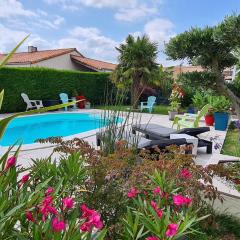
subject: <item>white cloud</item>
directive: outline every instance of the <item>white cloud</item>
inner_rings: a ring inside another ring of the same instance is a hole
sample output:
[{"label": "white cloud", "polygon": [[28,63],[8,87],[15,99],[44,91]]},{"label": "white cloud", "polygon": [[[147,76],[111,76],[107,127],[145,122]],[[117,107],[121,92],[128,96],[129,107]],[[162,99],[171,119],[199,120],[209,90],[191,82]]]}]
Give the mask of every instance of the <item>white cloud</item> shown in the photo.
[{"label": "white cloud", "polygon": [[59,29],[59,28],[65,21],[66,20],[62,17],[60,16],[56,16],[52,19],[48,18],[49,19],[43,18],[39,18],[32,22],[31,24],[40,28],[47,29]]},{"label": "white cloud", "polygon": [[70,35],[74,37],[87,38],[94,38],[99,35],[100,35],[100,30],[96,28],[91,28],[93,27],[86,28],[78,26],[78,27],[73,28],[75,29],[70,30]]},{"label": "white cloud", "polygon": [[75,10],[77,10],[83,7],[82,6],[102,9],[103,8],[108,8],[115,9],[115,13],[114,16],[116,20],[123,21],[131,22],[133,21],[145,18],[149,16],[157,14],[158,10],[158,6],[162,3],[163,0],[44,0],[46,3],[51,4],[55,4],[64,9]]},{"label": "white cloud", "polygon": [[30,10],[24,9],[22,3],[17,0],[1,0],[0,3],[0,18],[7,18],[11,17],[22,16],[29,17],[36,16],[36,13]]},{"label": "white cloud", "polygon": [[[14,30],[16,29],[6,27],[2,24],[0,24],[0,36],[2,36],[0,39],[0,53],[6,53],[13,49],[21,40],[29,34],[28,32],[24,31]],[[18,51],[27,51],[27,46],[31,45],[36,46],[40,49],[45,49],[54,48],[54,43],[42,38],[39,35],[35,34],[31,34],[30,36],[20,47]]]},{"label": "white cloud", "polygon": [[53,22],[53,23],[55,26],[59,26],[63,24],[65,21],[65,19],[64,18],[60,16],[56,16],[56,17]]},{"label": "white cloud", "polygon": [[170,38],[175,36],[176,35],[174,31],[174,25],[170,20],[166,19],[157,18],[150,21],[149,21],[145,24],[142,32],[138,31],[133,33],[130,33],[135,37],[141,36],[144,34],[148,35],[151,41],[157,42],[158,44],[159,55],[158,56],[158,62],[164,65],[165,66],[169,66],[179,64],[179,62],[175,61],[169,61],[166,56],[163,52],[164,48],[164,43],[167,43],[170,39]]},{"label": "white cloud", "polygon": [[123,21],[132,22],[136,20],[141,19],[151,14],[153,14],[157,13],[157,9],[155,8],[151,8],[145,5],[139,5],[141,6],[130,8],[123,8],[118,11],[115,15],[115,18],[118,20]]},{"label": "white cloud", "polygon": [[73,7],[73,6],[77,8],[81,7],[81,5],[84,5],[89,7],[100,8],[114,8],[131,7],[135,6],[138,0],[97,0],[44,0],[46,3],[51,4],[57,4],[61,6],[69,6]]},{"label": "white cloud", "polygon": [[114,49],[119,43],[112,39],[103,35],[98,28],[91,28],[75,27],[75,28],[69,31],[70,37],[60,39],[57,43],[57,46],[61,48],[72,47],[76,47],[81,53],[87,57],[92,58],[100,59],[108,61],[116,61],[117,53],[118,52]]},{"label": "white cloud", "polygon": [[146,23],[144,27],[144,33],[145,33],[149,36],[152,41],[154,41],[158,42],[161,46],[165,43],[163,42],[168,42],[170,38],[174,36],[175,34],[173,30],[174,30],[174,25],[171,21],[166,19],[156,18]]},{"label": "white cloud", "polygon": [[9,50],[14,48],[18,42],[24,38],[26,35],[27,37],[27,33],[23,31],[18,31],[7,28],[4,25],[0,24],[0,37],[1,35],[0,42],[0,52],[8,52]]}]

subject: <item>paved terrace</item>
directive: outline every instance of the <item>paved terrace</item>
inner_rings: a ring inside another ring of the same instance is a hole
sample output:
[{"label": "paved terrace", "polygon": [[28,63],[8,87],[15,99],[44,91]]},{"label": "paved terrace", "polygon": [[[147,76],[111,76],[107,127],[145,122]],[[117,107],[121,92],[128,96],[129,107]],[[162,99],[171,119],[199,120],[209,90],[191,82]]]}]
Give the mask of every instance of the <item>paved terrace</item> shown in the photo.
[{"label": "paved terrace", "polygon": [[[228,185],[221,179],[215,178],[214,180],[214,184],[220,192],[224,193],[224,196],[229,200],[224,202],[224,206],[219,203],[218,206],[222,209],[227,209],[227,211],[236,215],[240,216],[240,193],[232,187]],[[31,165],[32,159],[49,157],[53,150],[53,146],[45,144],[36,144],[32,145],[25,145],[23,146],[18,158],[18,164],[27,167]],[[210,164],[217,164],[222,162],[235,161],[239,161],[238,158],[221,154],[221,147],[217,149],[213,148],[213,154],[206,154],[205,148],[198,149],[198,153],[195,159],[196,164],[206,166]],[[161,125],[167,127],[172,127],[172,122],[169,120],[167,115],[152,114],[144,113],[135,113],[131,114],[132,122],[135,123],[153,123]],[[217,143],[221,146],[223,145],[226,135],[226,131],[217,131],[211,126],[211,131],[203,134],[199,137],[208,140],[213,137],[214,138],[217,136],[215,143]],[[96,133],[100,130],[96,129],[91,131],[73,135],[69,137],[65,137],[64,139],[70,139],[76,137],[82,138],[86,141],[90,143],[94,147],[96,147]],[[90,113],[98,115],[101,114],[102,110],[91,109],[89,110],[84,110],[70,111],[73,112],[86,113]],[[6,151],[6,147],[0,147],[0,155]],[[53,158],[59,157],[59,154],[53,153]],[[200,126],[205,126],[204,121],[200,121]],[[228,197],[230,196],[235,196],[236,198]],[[2,118],[7,115],[1,115]],[[61,111],[56,112],[61,114]]]}]

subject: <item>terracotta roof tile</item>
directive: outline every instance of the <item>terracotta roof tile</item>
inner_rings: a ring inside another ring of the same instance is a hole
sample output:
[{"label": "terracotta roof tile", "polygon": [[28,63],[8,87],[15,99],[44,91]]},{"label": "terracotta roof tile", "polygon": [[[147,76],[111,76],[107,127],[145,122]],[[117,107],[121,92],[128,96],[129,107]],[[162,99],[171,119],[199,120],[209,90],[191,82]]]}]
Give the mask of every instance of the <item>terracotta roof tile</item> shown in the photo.
[{"label": "terracotta roof tile", "polygon": [[[23,52],[15,53],[12,57],[7,64],[11,65],[12,64],[31,64],[39,62],[45,60],[55,57],[65,54],[70,53],[74,51],[78,51],[74,48],[67,48],[65,49],[60,49],[48,50],[32,52]],[[0,60],[2,60],[6,55],[7,54],[0,54]]]},{"label": "terracotta roof tile", "polygon": [[115,64],[103,61],[97,60],[92,59],[84,57],[73,55],[71,55],[71,58],[75,61],[80,63],[95,70],[102,70],[113,71],[116,67],[117,65]]}]

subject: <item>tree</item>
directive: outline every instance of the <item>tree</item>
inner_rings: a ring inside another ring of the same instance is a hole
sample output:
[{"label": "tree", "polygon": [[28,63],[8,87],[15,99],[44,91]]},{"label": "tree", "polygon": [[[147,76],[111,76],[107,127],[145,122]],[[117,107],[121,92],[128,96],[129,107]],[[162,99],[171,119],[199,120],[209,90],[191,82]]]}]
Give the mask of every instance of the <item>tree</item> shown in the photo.
[{"label": "tree", "polygon": [[206,27],[202,29],[198,28],[193,28],[178,35],[170,40],[166,47],[165,52],[171,59],[176,60],[180,59],[183,60],[185,59],[194,65],[198,64],[202,66],[213,73],[215,77],[212,86],[220,92],[230,98],[239,117],[240,113],[240,100],[227,86],[224,81],[223,70],[236,64],[238,60],[234,54],[235,49],[240,46],[240,15],[235,15],[226,17],[220,24],[212,27]]},{"label": "tree", "polygon": [[150,41],[148,37],[145,35],[142,37],[137,37],[136,39],[131,35],[129,35],[126,40],[126,43],[121,44],[117,49],[120,54],[118,58],[119,63],[116,69],[112,74],[112,80],[119,85],[123,86],[125,88],[130,85],[131,95],[131,104],[134,108],[137,106],[138,100],[140,96],[144,86],[153,84],[157,82],[159,70],[159,66],[156,62],[158,51],[158,47],[156,43]]}]

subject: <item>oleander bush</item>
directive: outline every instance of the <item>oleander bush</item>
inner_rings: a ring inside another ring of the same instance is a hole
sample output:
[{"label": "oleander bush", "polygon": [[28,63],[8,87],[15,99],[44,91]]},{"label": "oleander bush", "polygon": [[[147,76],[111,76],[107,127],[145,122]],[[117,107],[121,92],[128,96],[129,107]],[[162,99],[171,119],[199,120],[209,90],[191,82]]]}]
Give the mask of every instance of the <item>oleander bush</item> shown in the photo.
[{"label": "oleander bush", "polygon": [[[84,197],[80,198],[78,197],[80,193],[87,193],[82,187],[86,178],[86,174],[80,155],[74,154],[66,158],[61,159],[62,163],[55,170],[55,174],[49,177],[48,173],[41,177],[34,167],[27,169],[20,168],[17,164],[18,149],[14,155],[10,155],[10,149],[0,158],[0,239],[21,239],[25,240],[34,239],[38,240],[46,239],[64,239],[68,240],[73,239],[103,239],[106,232],[103,225],[100,213],[88,206],[90,205],[84,203]],[[40,168],[38,172],[44,172],[46,169],[43,162],[37,164]],[[71,176],[74,176],[74,182],[71,182]],[[68,183],[74,183],[71,187]],[[43,169],[39,166],[43,164]],[[68,179],[66,179],[67,173],[68,173]],[[52,174],[54,171],[52,166],[52,168]],[[67,168],[71,172],[67,172]],[[62,168],[64,165],[64,172]]]},{"label": "oleander bush", "polygon": [[[84,189],[91,194],[86,194],[86,202],[100,213],[104,223],[108,230],[107,235],[108,239],[137,239],[135,238],[124,238],[122,234],[125,227],[121,219],[125,218],[129,210],[126,206],[132,207],[132,199],[127,197],[129,190],[133,187],[142,192],[153,188],[154,185],[149,177],[154,175],[156,171],[160,173],[166,172],[164,178],[166,182],[165,187],[161,190],[170,194],[175,187],[180,195],[192,198],[191,211],[196,211],[196,219],[209,213],[205,211],[209,203],[216,199],[223,200],[212,184],[212,176],[217,175],[225,176],[220,166],[216,168],[211,167],[205,168],[194,164],[191,155],[182,154],[183,149],[172,146],[165,151],[156,148],[148,151],[145,150],[138,153],[133,149],[126,148],[126,141],[117,141],[114,153],[106,155],[102,152],[93,148],[87,143],[77,138],[72,140],[65,141],[60,138],[50,138],[45,140],[39,140],[43,143],[48,142],[59,145],[53,150],[58,154],[66,156],[73,153],[74,151],[81,152],[84,157],[87,164],[87,174],[89,178],[85,182]],[[43,176],[45,171],[38,173]],[[208,217],[208,221],[214,221]],[[142,237],[138,239],[146,239]]]},{"label": "oleander bush", "polygon": [[104,73],[84,72],[64,70],[57,70],[37,67],[31,68],[12,68],[6,67],[0,69],[0,89],[5,89],[5,97],[3,102],[2,111],[5,112],[16,112],[25,110],[26,106],[21,97],[20,94],[24,92],[28,95],[30,99],[53,100],[59,100],[59,95],[62,91],[66,93],[71,97],[76,95],[74,94],[84,95],[90,101],[92,105],[103,103],[106,89],[111,89],[113,85],[109,79],[109,73]]}]

